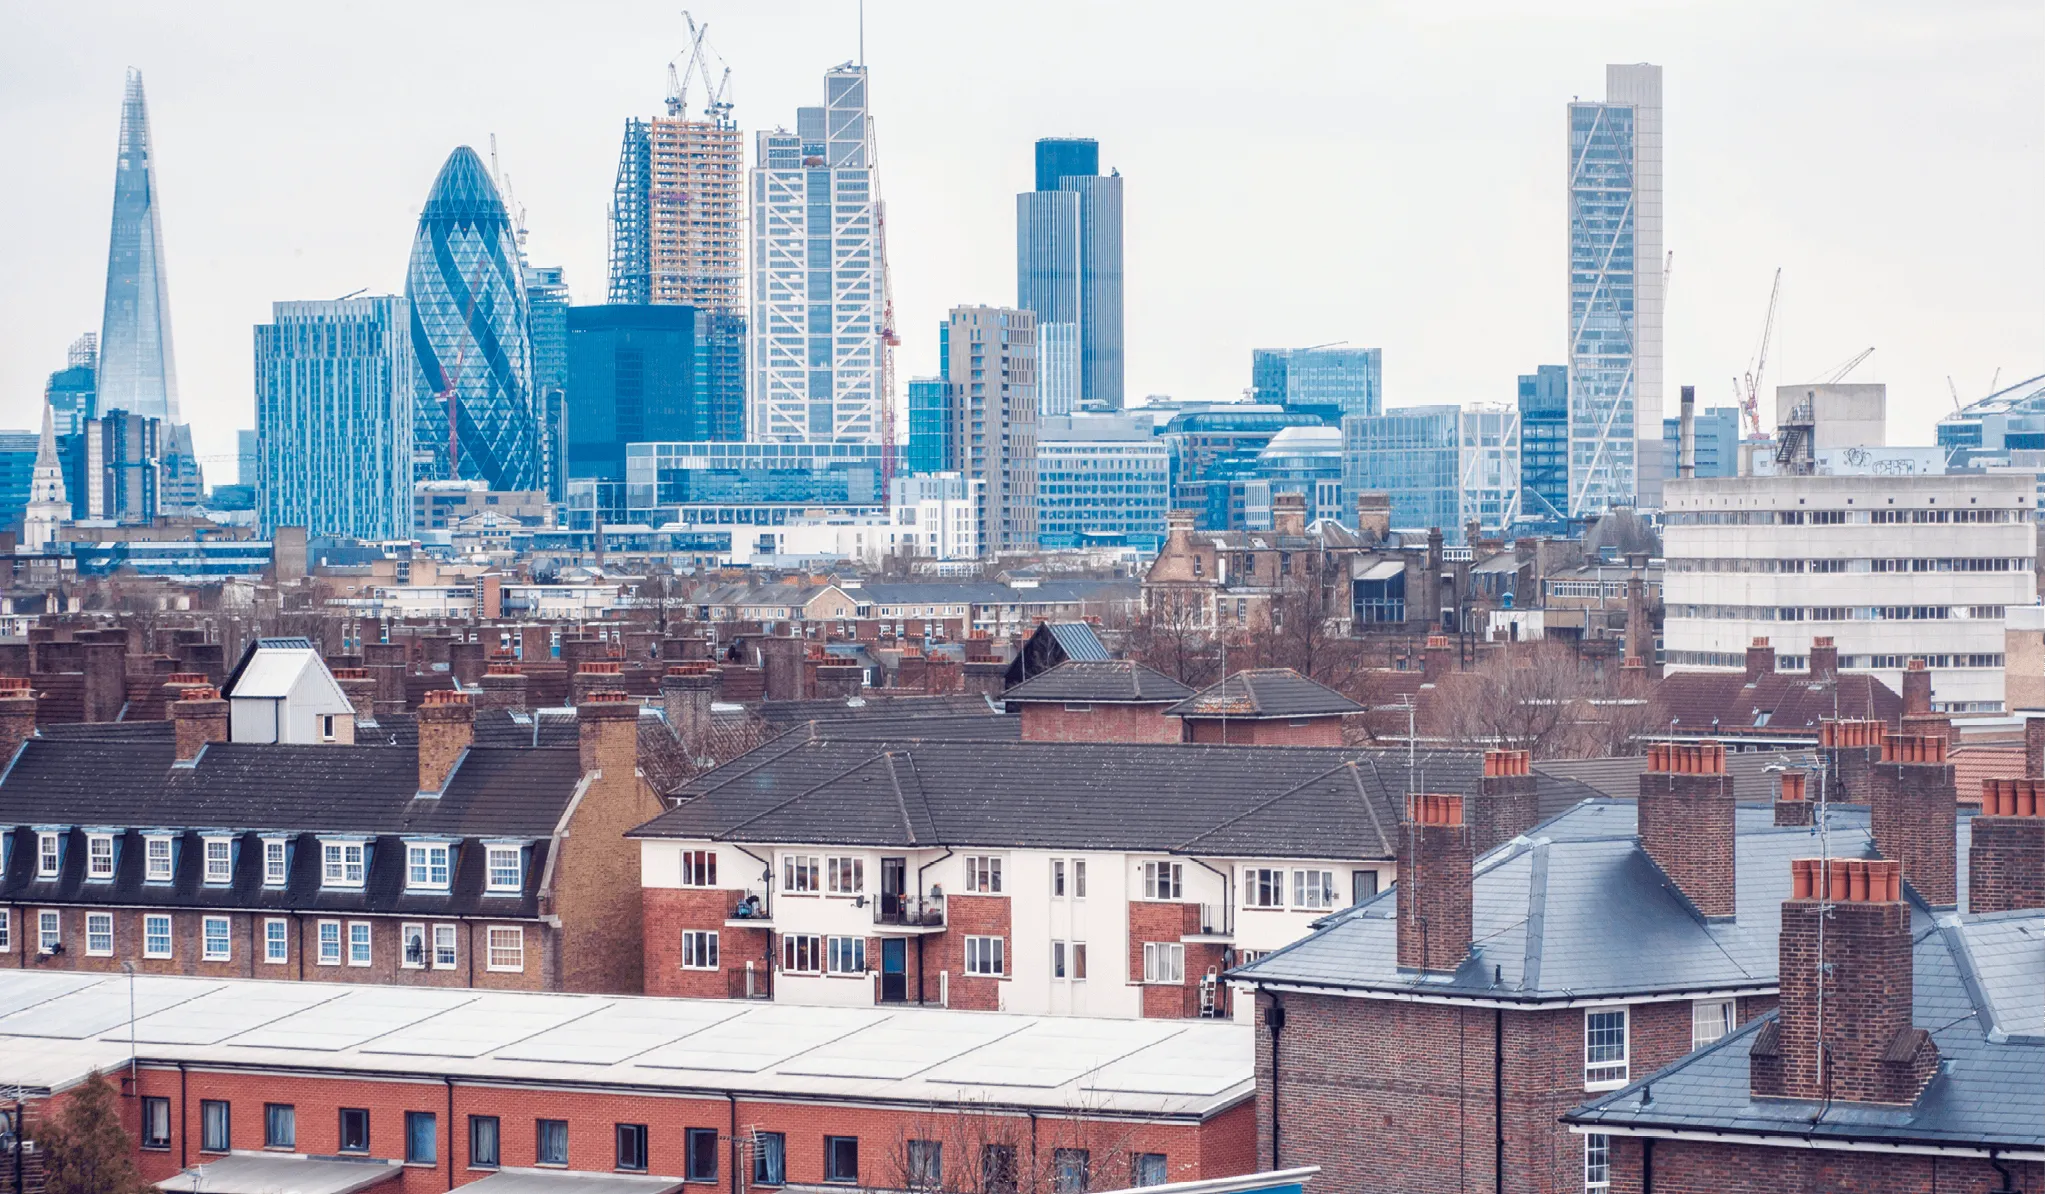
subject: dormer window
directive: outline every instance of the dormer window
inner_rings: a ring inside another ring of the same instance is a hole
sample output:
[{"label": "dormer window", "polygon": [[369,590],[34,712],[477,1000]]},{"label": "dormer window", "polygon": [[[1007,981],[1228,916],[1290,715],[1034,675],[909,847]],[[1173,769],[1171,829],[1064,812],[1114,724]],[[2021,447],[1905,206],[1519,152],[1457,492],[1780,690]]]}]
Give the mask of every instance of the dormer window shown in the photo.
[{"label": "dormer window", "polygon": [[409,843],[407,848],[408,860],[408,888],[447,889],[450,881],[450,846],[444,843]]},{"label": "dormer window", "polygon": [[322,882],[325,887],[363,887],[367,846],[363,842],[322,841]]},{"label": "dormer window", "polygon": [[38,853],[37,878],[57,878],[61,870],[61,845],[62,833],[46,831],[38,833]]},{"label": "dormer window", "polygon": [[167,836],[150,836],[145,839],[145,880],[149,882],[170,882],[173,878],[174,866],[173,839]]},{"label": "dormer window", "polygon": [[487,890],[491,892],[522,892],[522,848],[517,845],[491,845],[486,847]]},{"label": "dormer window", "polygon": [[88,878],[95,880],[111,880],[115,874],[114,840],[112,834],[96,833],[88,836]]},{"label": "dormer window", "polygon": [[288,878],[288,843],[285,839],[270,838],[263,841],[264,875],[264,886],[276,887],[285,885]]},{"label": "dormer window", "polygon": [[232,878],[233,841],[229,838],[219,837],[204,838],[204,882],[213,885],[227,884]]}]

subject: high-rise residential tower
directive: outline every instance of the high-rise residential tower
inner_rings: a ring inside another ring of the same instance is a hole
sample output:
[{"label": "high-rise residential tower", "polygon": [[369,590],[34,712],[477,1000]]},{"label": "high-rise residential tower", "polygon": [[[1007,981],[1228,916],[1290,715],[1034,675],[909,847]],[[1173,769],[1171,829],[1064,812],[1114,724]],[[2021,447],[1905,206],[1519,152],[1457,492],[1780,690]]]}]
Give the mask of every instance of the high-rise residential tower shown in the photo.
[{"label": "high-rise residential tower", "polygon": [[1035,190],[1017,195],[1017,251],[1018,307],[1038,314],[1039,380],[1047,414],[1067,414],[1080,403],[1120,410],[1124,401],[1123,324],[1122,180],[1118,172],[1100,176],[1098,145],[1094,140],[1054,138],[1036,142]]},{"label": "high-rise residential tower", "polygon": [[97,378],[99,411],[121,410],[174,423],[180,418],[163,254],[163,240],[147,110],[141,73],[128,71],[122,115]]},{"label": "high-rise residential tower", "polygon": [[[539,413],[533,397],[529,307],[521,257],[506,208],[492,178],[473,148],[461,145],[447,159],[422,211],[407,278],[411,347],[416,359],[413,449],[417,479],[482,479],[491,490],[534,490],[542,487],[544,464]],[[455,437],[450,450],[450,403]]]},{"label": "high-rise residential tower", "polygon": [[882,333],[887,269],[881,237],[882,204],[877,191],[866,67],[847,63],[825,73],[825,106],[797,109],[796,131],[759,132],[750,193],[753,257],[751,378],[748,422],[751,439],[767,441],[879,443],[882,431],[883,388]]},{"label": "high-rise residential tower", "polygon": [[281,526],[303,527],[309,535],[386,539],[408,534],[411,527],[416,354],[410,341],[412,321],[402,296],[378,296],[336,300],[274,303],[272,324],[257,325],[254,334],[258,455],[256,474],[258,519],[265,534]]},{"label": "high-rise residential tower", "polygon": [[949,417],[947,464],[971,480],[984,480],[979,556],[1038,547],[1038,487],[1036,449],[1038,433],[1036,315],[1028,310],[962,305],[951,310],[944,339],[947,413]]},{"label": "high-rise residential tower", "polygon": [[1662,417],[1663,245],[1661,69],[1651,64],[1608,65],[1604,101],[1572,101],[1568,106],[1568,291],[1569,515],[1594,516],[1615,504],[1660,505],[1660,431]]}]

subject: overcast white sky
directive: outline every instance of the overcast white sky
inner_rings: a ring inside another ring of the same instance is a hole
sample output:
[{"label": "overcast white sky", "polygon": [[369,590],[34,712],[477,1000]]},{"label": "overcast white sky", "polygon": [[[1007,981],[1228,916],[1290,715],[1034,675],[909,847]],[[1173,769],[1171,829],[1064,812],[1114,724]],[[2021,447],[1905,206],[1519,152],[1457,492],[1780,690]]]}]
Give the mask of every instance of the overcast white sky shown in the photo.
[{"label": "overcast white sky", "polygon": [[[1953,375],[1964,399],[2045,369],[2045,6],[2029,0],[1645,3],[956,3],[868,0],[866,35],[907,377],[935,371],[935,324],[954,302],[1014,302],[1013,193],[1031,186],[1031,141],[1045,135],[1092,135],[1127,180],[1128,393],[1229,396],[1247,385],[1251,347],[1343,341],[1383,347],[1388,403],[1510,401],[1516,374],[1564,359],[1565,102],[1600,95],[1607,61],[1652,61],[1665,67],[1666,243],[1676,254],[1668,306],[1666,379],[1721,405],[1756,346],[1774,267],[1785,270],[1772,382],[1807,380],[1866,346],[1878,351],[1853,377],[1890,383],[1892,442],[1927,442]],[[275,301],[401,290],[416,215],[438,167],[455,144],[497,145],[529,220],[533,261],[564,265],[578,302],[604,299],[607,208],[622,120],[659,110],[665,66],[686,36],[674,2],[133,3],[0,1],[0,426],[34,427],[43,381],[75,334],[99,327],[123,67],[143,69],[152,110],[183,407],[206,453],[231,453],[233,428],[252,425],[251,330]],[[796,106],[821,102],[821,72],[858,54],[855,0],[692,0],[733,72],[737,119],[746,130],[791,123]]]}]

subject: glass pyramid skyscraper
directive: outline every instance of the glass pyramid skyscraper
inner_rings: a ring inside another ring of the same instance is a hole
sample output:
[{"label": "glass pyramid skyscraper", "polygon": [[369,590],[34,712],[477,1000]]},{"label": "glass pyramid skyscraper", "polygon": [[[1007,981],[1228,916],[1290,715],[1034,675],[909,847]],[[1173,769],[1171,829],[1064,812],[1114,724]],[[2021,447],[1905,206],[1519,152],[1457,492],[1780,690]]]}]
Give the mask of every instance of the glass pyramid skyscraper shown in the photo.
[{"label": "glass pyramid skyscraper", "polygon": [[[412,347],[417,361],[414,445],[415,476],[422,479],[478,479],[497,490],[534,490],[543,486],[539,419],[533,401],[529,311],[519,251],[508,212],[489,173],[473,149],[461,145],[447,159],[422,210],[407,277]],[[449,400],[453,399],[455,440],[451,454]]]},{"label": "glass pyramid skyscraper", "polygon": [[175,423],[180,421],[165,273],[162,257],[163,240],[151,154],[151,142],[142,76],[131,68],[127,75],[121,125],[99,359],[97,408],[102,412],[118,409]]}]

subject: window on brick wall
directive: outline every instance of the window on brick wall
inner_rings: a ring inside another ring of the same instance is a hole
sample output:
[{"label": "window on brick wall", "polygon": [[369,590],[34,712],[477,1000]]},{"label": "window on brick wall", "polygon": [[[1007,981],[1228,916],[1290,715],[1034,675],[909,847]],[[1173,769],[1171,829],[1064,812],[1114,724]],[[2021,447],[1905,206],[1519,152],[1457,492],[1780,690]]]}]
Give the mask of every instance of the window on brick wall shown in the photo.
[{"label": "window on brick wall", "polygon": [[1243,903],[1245,907],[1275,909],[1284,907],[1286,874],[1283,870],[1272,868],[1245,868],[1243,882]]},{"label": "window on brick wall", "polygon": [[682,852],[682,885],[686,887],[715,887],[717,883],[717,854],[711,850],[692,850]]},{"label": "window on brick wall", "polygon": [[86,952],[90,956],[110,956],[113,952],[113,918],[111,913],[88,913],[86,918],[87,930],[86,938],[87,942]]},{"label": "window on brick wall", "polygon": [[719,965],[719,944],[717,931],[695,930],[685,930],[682,934],[682,968],[716,970]]},{"label": "window on brick wall", "polygon": [[1587,1194],[1604,1194],[1610,1187],[1611,1170],[1610,1163],[1610,1140],[1608,1135],[1600,1134],[1584,1135],[1584,1188]]},{"label": "window on brick wall", "polygon": [[144,919],[145,923],[144,956],[151,959],[169,959],[172,955],[172,918],[166,914],[147,914]]},{"label": "window on brick wall", "polygon": [[1730,999],[1696,1000],[1692,1005],[1692,1038],[1691,1047],[1693,1051],[1721,1039],[1732,1030],[1735,1014],[1734,1001]]},{"label": "window on brick wall", "polygon": [[290,1104],[265,1104],[265,1148],[289,1150],[295,1148],[295,1107]]},{"label": "window on brick wall", "polygon": [[858,1182],[858,1138],[849,1136],[826,1136],[825,1141],[825,1158],[824,1181],[834,1183],[854,1184]]},{"label": "window on brick wall", "polygon": [[342,962],[341,926],[339,921],[320,921],[317,926],[318,953],[317,964],[322,965],[338,965]]},{"label": "window on brick wall", "polygon": [[969,856],[964,859],[965,890],[972,893],[989,894],[998,894],[1003,891],[1002,878],[1002,859],[997,856]]},{"label": "window on brick wall", "polygon": [[1132,1158],[1132,1187],[1140,1187],[1162,1185],[1168,1183],[1168,1159],[1165,1154],[1149,1153],[1137,1153]]},{"label": "window on brick wall", "polygon": [[546,1119],[537,1119],[536,1127],[535,1164],[565,1166],[568,1161],[568,1124],[566,1120]]},{"label": "window on brick wall", "polygon": [[1154,900],[1177,901],[1183,896],[1183,864],[1169,861],[1155,861],[1143,863],[1144,898]]},{"label": "window on brick wall", "polygon": [[985,1194],[1016,1194],[1019,1187],[1019,1168],[1016,1146],[1007,1144],[989,1144],[983,1146],[981,1152],[981,1187]]},{"label": "window on brick wall", "polygon": [[167,1150],[170,1146],[170,1100],[166,1097],[145,1096],[142,1100],[141,1113],[141,1148],[153,1150]]},{"label": "window on brick wall", "polygon": [[810,974],[820,973],[823,968],[823,938],[817,935],[805,934],[784,934],[783,939],[782,969],[785,973]]},{"label": "window on brick wall", "polygon": [[230,1103],[220,1100],[201,1100],[201,1151],[225,1153],[231,1150]]},{"label": "window on brick wall", "polygon": [[1052,1182],[1054,1194],[1086,1194],[1090,1189],[1090,1150],[1073,1148],[1060,1148],[1054,1150]]},{"label": "window on brick wall", "polygon": [[231,920],[224,916],[207,916],[202,919],[202,959],[208,961],[231,961]]},{"label": "window on brick wall", "polygon": [[943,1189],[942,1154],[942,1142],[930,1140],[908,1140],[906,1146],[906,1175],[908,1188],[912,1191],[936,1191]]},{"label": "window on brick wall", "polygon": [[828,973],[839,975],[863,975],[866,971],[865,938],[853,936],[833,936],[828,938]]},{"label": "window on brick wall", "polygon": [[352,967],[366,967],[372,964],[372,925],[368,922],[349,922],[348,927],[348,947],[347,964]]},{"label": "window on brick wall", "polygon": [[458,963],[458,945],[457,926],[452,924],[438,924],[433,927],[433,950],[432,965],[434,969],[454,969]]},{"label": "window on brick wall", "polygon": [[645,1171],[648,1167],[648,1125],[620,1123],[615,1125],[616,1147],[616,1168],[625,1171]]},{"label": "window on brick wall", "polygon": [[430,1112],[406,1111],[405,1116],[405,1161],[410,1164],[437,1164],[437,1120],[435,1114]]},{"label": "window on brick wall", "polygon": [[1148,942],[1144,944],[1144,982],[1152,984],[1182,984],[1184,980],[1184,945],[1177,943]]},{"label": "window on brick wall", "polygon": [[426,925],[416,923],[409,923],[401,925],[401,966],[405,968],[424,968],[427,962]]},{"label": "window on brick wall", "polygon": [[469,1155],[468,1164],[470,1168],[497,1168],[500,1164],[500,1119],[495,1116],[470,1115],[469,1120]]},{"label": "window on brick wall", "polygon": [[501,972],[522,972],[524,968],[523,929],[516,926],[492,926],[487,931],[487,970]]},{"label": "window on brick wall", "polygon": [[61,916],[57,910],[43,910],[38,913],[38,952],[45,955],[54,955],[62,950]]},{"label": "window on brick wall", "polygon": [[1628,1042],[1628,1008],[1623,1007],[1586,1009],[1584,1024],[1585,1048],[1585,1089],[1590,1090],[1618,1088],[1627,1084],[1629,1069]]},{"label": "window on brick wall", "polygon": [[965,970],[968,975],[1000,977],[1005,974],[1005,938],[990,936],[968,936],[964,939],[965,959]]},{"label": "window on brick wall", "polygon": [[692,1182],[717,1182],[719,1174],[719,1134],[715,1128],[687,1128],[685,1132],[685,1178]]},{"label": "window on brick wall", "polygon": [[780,1132],[755,1132],[753,1136],[753,1183],[757,1185],[778,1186],[785,1184],[785,1136]]},{"label": "window on brick wall", "polygon": [[288,961],[289,951],[288,923],[281,919],[271,918],[264,921],[264,946],[263,961],[267,964],[282,964]]}]

